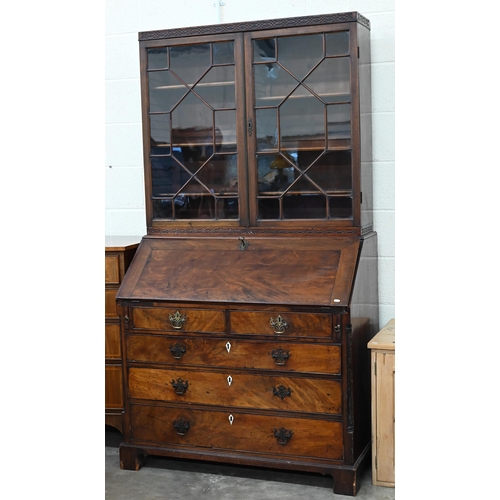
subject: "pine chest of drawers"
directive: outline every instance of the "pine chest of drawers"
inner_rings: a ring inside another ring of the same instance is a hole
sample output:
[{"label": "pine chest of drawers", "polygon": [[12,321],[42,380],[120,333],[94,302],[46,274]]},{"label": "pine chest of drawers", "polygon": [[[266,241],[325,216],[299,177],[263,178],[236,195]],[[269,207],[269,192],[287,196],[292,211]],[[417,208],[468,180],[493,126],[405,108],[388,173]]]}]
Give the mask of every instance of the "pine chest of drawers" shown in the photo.
[{"label": "pine chest of drawers", "polygon": [[371,335],[368,318],[356,316],[356,309],[369,303],[366,287],[357,289],[354,277],[367,272],[376,237],[361,241],[357,238],[246,238],[246,250],[241,250],[239,238],[211,238],[201,243],[198,239],[145,237],[117,296],[123,334],[126,395],[124,442],[120,447],[122,468],[139,470],[146,455],[151,454],[329,473],[335,478],[334,491],[345,494],[356,494],[358,466],[369,456],[370,431],[369,380],[369,355],[366,344]]}]

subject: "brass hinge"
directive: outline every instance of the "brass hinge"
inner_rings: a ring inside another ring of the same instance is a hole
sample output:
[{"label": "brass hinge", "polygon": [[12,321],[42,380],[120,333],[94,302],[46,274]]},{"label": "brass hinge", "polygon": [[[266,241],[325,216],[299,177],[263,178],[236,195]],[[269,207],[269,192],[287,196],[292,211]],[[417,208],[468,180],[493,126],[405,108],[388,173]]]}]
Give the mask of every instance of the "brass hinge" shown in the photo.
[{"label": "brass hinge", "polygon": [[360,54],[360,50],[358,45],[357,50],[357,56],[359,60]]},{"label": "brass hinge", "polygon": [[376,454],[375,459],[375,468],[378,469],[378,457]]},{"label": "brass hinge", "polygon": [[374,365],[374,374],[376,377],[377,373],[377,363],[375,360]]}]

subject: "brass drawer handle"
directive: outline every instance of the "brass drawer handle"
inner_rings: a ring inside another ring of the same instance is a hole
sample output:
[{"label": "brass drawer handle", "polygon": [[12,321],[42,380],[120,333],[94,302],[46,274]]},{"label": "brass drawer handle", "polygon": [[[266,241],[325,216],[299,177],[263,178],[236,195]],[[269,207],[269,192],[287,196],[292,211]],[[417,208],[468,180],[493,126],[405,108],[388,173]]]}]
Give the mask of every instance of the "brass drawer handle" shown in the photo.
[{"label": "brass drawer handle", "polygon": [[189,421],[185,421],[182,419],[178,419],[180,420],[174,420],[173,425],[176,430],[177,434],[182,435],[182,436],[186,434],[190,427],[190,423]]},{"label": "brass drawer handle", "polygon": [[189,385],[188,380],[184,381],[181,377],[176,380],[178,381],[172,380],[172,385],[174,389],[176,394],[181,395],[183,395],[186,391]]},{"label": "brass drawer handle", "polygon": [[274,429],[274,435],[277,439],[278,444],[282,445],[286,445],[291,438],[293,434],[293,431],[288,430],[282,427],[283,428],[278,429]]},{"label": "brass drawer handle", "polygon": [[282,400],[284,400],[287,396],[290,397],[292,392],[290,388],[286,388],[282,385],[281,384],[278,388],[274,387],[273,390],[273,395],[278,397]]},{"label": "brass drawer handle", "polygon": [[170,314],[169,315],[169,320],[171,324],[174,329],[182,329],[186,320],[186,316],[181,314],[179,311],[176,311],[174,315]]},{"label": "brass drawer handle", "polygon": [[281,316],[280,314],[276,319],[270,318],[270,324],[276,334],[282,334],[284,333],[286,328],[288,328],[288,324],[286,322]]},{"label": "brass drawer handle", "polygon": [[170,346],[170,350],[174,359],[181,359],[182,357],[187,351],[186,347],[178,342]]},{"label": "brass drawer handle", "polygon": [[271,352],[271,356],[274,360],[276,365],[283,366],[285,365],[290,355],[289,351],[284,351],[284,350],[280,348]]}]

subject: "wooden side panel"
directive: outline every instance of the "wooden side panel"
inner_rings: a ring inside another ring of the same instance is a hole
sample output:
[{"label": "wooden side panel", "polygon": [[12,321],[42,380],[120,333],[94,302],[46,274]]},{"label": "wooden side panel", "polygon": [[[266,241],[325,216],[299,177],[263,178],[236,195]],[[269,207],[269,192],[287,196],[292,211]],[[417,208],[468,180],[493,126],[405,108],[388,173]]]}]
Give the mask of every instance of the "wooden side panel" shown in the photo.
[{"label": "wooden side panel", "polygon": [[374,430],[374,443],[375,447],[374,454],[375,460],[374,469],[374,484],[388,486],[394,486],[395,480],[395,414],[394,398],[395,378],[395,354],[392,352],[384,352],[374,351],[372,355],[376,364],[376,373],[372,379]]},{"label": "wooden side panel", "polygon": [[118,285],[120,282],[120,268],[119,255],[115,255],[111,254],[112,255],[105,255],[105,283],[110,284],[114,284]]},{"label": "wooden side panel", "polygon": [[220,371],[216,372],[175,369],[133,368],[128,371],[128,384],[130,397],[136,399],[178,402],[189,404],[196,404],[216,405],[249,408],[275,409],[313,413],[340,414],[342,408],[341,383],[337,380],[312,379],[279,375],[275,376],[251,375],[237,371]]},{"label": "wooden side panel", "polygon": [[108,319],[112,318],[113,319],[118,319],[118,315],[116,305],[116,298],[117,288],[107,288],[105,291],[105,317]]},{"label": "wooden side panel", "polygon": [[[145,442],[170,444],[185,447],[197,447],[218,450],[224,449],[302,457],[324,458],[341,461],[343,453],[342,432],[342,423],[333,421],[297,418],[281,416],[268,416],[222,410],[214,411],[197,410],[185,408],[131,405],[132,442]],[[287,431],[292,434],[285,444],[280,444],[276,435],[281,429],[284,437]],[[182,430],[189,424],[189,427],[182,436],[178,433],[184,423]],[[230,418],[231,414],[233,418],[231,423]]]}]

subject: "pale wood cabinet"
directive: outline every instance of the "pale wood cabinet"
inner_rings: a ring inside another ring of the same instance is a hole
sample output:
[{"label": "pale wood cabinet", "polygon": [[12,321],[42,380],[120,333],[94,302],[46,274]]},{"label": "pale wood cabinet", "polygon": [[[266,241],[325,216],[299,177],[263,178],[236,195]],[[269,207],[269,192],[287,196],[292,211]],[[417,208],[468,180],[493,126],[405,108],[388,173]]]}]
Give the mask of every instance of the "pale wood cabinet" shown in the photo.
[{"label": "pale wood cabinet", "polygon": [[374,485],[395,487],[395,320],[393,319],[367,344],[371,351],[372,405],[372,481]]},{"label": "pale wood cabinet", "polygon": [[122,360],[122,353],[120,333],[120,324],[116,306],[116,294],[140,241],[140,237],[114,236],[107,236],[105,242],[105,424],[116,428],[123,432],[122,415],[124,408]]}]

